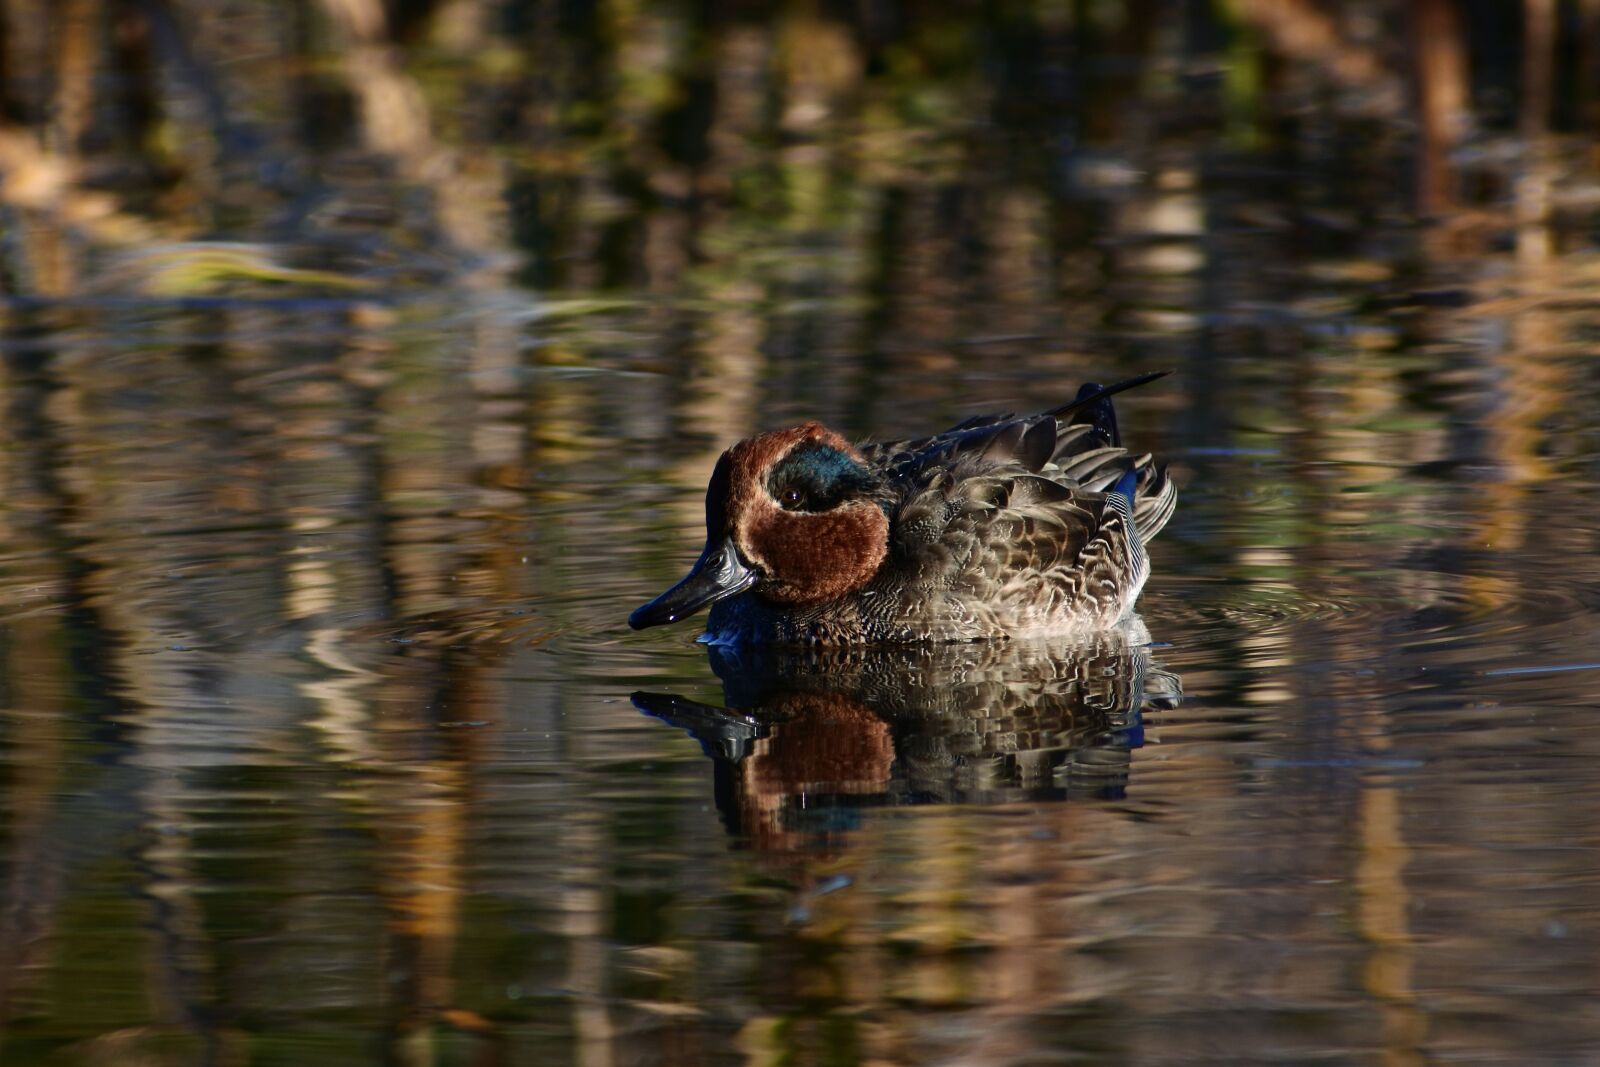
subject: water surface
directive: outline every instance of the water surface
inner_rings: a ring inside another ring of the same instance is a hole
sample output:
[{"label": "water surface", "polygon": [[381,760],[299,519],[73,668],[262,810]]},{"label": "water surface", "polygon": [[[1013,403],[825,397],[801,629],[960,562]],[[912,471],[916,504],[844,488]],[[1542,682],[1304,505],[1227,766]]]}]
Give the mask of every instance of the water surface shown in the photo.
[{"label": "water surface", "polygon": [[[364,4],[240,8],[228,34],[172,5],[72,7],[58,75],[5,68],[7,166],[46,184],[8,183],[0,401],[0,1063],[905,1063],[1592,1062],[1600,1058],[1600,741],[1600,447],[1594,154],[1582,131],[1584,47],[1575,28],[1461,5],[1442,57],[1385,39],[1391,4],[1354,4],[1320,21],[1298,5],[1068,5],[899,17],[795,8],[770,18],[668,7],[424,3],[363,23]],[[1181,491],[1136,620],[1098,642],[728,657],[695,645],[693,625],[631,633],[627,612],[677,578],[700,549],[703,486],[718,452],[743,434],[814,416],[854,436],[921,434],[982,411],[1053,407],[1089,381],[1166,367],[1173,376],[1118,398],[1124,437],[1170,462]],[[1552,49],[1551,84],[1517,76],[1541,41]],[[1465,110],[1453,133],[1425,121],[1445,100]]]}]

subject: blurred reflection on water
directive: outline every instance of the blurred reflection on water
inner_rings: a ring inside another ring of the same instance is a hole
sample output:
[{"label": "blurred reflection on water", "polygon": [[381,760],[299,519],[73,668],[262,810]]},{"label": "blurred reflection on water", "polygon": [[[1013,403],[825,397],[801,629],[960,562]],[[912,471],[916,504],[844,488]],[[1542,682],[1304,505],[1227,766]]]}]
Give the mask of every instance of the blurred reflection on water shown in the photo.
[{"label": "blurred reflection on water", "polygon": [[[652,1063],[1429,1062],[1585,1063],[1600,1058],[1600,741],[1600,429],[1594,16],[1587,4],[1144,2],[899,10],[500,2],[0,3],[0,1044],[0,1063]],[[624,618],[699,550],[703,483],[720,448],[755,429],[815,416],[853,435],[917,433],[982,410],[1038,410],[1094,380],[1170,365],[1179,373],[1119,404],[1128,439],[1172,461],[1181,496],[1139,611],[1156,644],[917,650],[816,662],[782,656],[710,664],[689,631],[629,633]]]},{"label": "blurred reflection on water", "polygon": [[1117,797],[1125,795],[1131,750],[1141,745],[1145,706],[1175,707],[1182,697],[1179,679],[1151,667],[1148,634],[1135,618],[1121,631],[1084,644],[985,643],[873,649],[710,649],[729,707],[717,707],[658,693],[635,693],[634,703],[642,710],[691,733],[717,765],[717,800],[731,829],[766,850],[822,845],[860,822],[849,809],[865,803],[996,803],[1083,795]]}]

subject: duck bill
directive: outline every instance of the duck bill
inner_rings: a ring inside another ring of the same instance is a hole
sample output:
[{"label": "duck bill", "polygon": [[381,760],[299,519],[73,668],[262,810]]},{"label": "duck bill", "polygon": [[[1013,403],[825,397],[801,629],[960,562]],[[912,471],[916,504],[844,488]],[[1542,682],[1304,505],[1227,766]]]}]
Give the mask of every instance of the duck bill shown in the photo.
[{"label": "duck bill", "polygon": [[685,578],[655,599],[634,611],[629,618],[629,626],[636,630],[678,621],[713,603],[735,595],[749,588],[756,582],[758,575],[740,560],[731,540],[724,538],[708,542],[700,558]]}]

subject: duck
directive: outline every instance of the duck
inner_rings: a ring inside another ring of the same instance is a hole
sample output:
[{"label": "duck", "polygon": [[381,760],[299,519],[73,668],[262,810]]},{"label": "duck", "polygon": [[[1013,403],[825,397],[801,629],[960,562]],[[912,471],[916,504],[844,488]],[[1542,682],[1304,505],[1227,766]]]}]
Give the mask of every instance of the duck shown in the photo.
[{"label": "duck", "polygon": [[1151,571],[1146,546],[1172,518],[1178,494],[1165,465],[1123,447],[1111,396],[1168,374],[1161,370],[1108,385],[1084,384],[1071,402],[1035,415],[982,414],[924,438],[854,444],[815,420],[743,439],[720,454],[706,491],[706,543],[685,578],[630,614],[634,630],[674,623],[710,607],[702,642],[724,646],[765,644],[835,646],[1087,636],[1121,624],[1130,614]]}]

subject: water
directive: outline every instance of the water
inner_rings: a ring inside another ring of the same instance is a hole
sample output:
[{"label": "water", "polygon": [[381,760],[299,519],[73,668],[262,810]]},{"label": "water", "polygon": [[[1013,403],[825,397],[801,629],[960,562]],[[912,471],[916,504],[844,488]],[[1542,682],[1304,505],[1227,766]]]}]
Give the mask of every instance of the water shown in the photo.
[{"label": "water", "polygon": [[[1600,462],[1595,172],[1578,13],[1418,4],[1416,18],[1452,18],[1442,55],[1387,40],[1399,9],[1363,2],[1321,21],[1297,5],[1069,5],[978,14],[790,11],[769,20],[665,7],[477,3],[291,10],[243,3],[208,21],[179,4],[63,7],[51,65],[20,50],[2,71],[6,296],[0,343],[0,1064],[1386,1063],[1600,1061],[1600,744]],[[814,416],[855,437],[926,433],[981,411],[1043,409],[1094,381],[1164,367],[1174,375],[1117,399],[1125,438],[1170,462],[1181,492],[1135,621],[1096,642],[730,656],[695,645],[693,625],[631,633],[626,614],[679,576],[700,549],[703,484],[720,449],[745,434]],[[1469,121],[1453,134],[1418,117],[1456,98]],[[1556,57],[1544,81],[1517,73],[1542,42]]]}]

